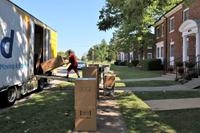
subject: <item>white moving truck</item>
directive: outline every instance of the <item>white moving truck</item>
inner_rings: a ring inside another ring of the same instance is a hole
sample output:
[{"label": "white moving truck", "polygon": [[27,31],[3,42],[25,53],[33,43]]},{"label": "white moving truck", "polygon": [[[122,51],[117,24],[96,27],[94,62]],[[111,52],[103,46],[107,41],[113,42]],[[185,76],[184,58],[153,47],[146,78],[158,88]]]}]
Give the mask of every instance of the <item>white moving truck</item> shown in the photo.
[{"label": "white moving truck", "polygon": [[32,91],[37,89],[41,89],[40,84],[41,86],[41,80],[37,80],[35,75],[42,74],[40,67],[39,67],[41,63],[49,59],[56,57],[57,37],[57,33],[52,29],[13,3],[8,0],[0,0],[0,104],[3,103],[10,105],[14,104],[15,100],[21,96],[26,94]]}]

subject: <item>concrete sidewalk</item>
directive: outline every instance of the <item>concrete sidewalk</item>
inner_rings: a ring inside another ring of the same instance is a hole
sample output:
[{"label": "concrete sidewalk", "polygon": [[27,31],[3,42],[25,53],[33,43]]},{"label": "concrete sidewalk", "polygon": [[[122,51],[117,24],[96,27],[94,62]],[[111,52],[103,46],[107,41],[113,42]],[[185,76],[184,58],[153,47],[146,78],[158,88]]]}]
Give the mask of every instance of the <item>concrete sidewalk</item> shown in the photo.
[{"label": "concrete sidewalk", "polygon": [[185,109],[189,109],[200,108],[200,98],[186,98],[182,99],[173,99],[157,100],[151,100],[143,101],[154,111],[161,111],[172,110]]},{"label": "concrete sidewalk", "polygon": [[103,133],[126,133],[127,131],[127,129],[123,120],[121,113],[119,111],[119,107],[117,103],[114,99],[108,98],[101,98],[101,99],[98,104],[98,116],[97,120],[98,124],[98,132]]},{"label": "concrete sidewalk", "polygon": [[120,90],[129,91],[127,92],[131,91],[140,92],[147,91],[151,91],[149,92],[154,91],[200,91],[199,89],[193,89],[199,87],[200,87],[200,78],[196,79],[194,79],[190,81],[189,82],[182,85],[182,84],[173,85],[171,86],[155,87],[122,87],[116,88],[116,90]]},{"label": "concrete sidewalk", "polygon": [[129,82],[142,81],[171,81],[175,79],[164,77],[155,77],[153,78],[148,78],[134,79],[126,79],[116,80],[116,82]]}]

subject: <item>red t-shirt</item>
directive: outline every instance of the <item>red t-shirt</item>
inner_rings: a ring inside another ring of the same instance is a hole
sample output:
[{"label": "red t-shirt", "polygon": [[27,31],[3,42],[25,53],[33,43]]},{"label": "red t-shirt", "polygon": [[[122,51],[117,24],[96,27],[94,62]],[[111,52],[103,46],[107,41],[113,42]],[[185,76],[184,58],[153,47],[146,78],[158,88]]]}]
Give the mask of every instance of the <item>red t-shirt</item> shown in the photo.
[{"label": "red t-shirt", "polygon": [[70,65],[76,66],[78,64],[75,56],[72,52],[69,57],[69,62],[72,64]]}]

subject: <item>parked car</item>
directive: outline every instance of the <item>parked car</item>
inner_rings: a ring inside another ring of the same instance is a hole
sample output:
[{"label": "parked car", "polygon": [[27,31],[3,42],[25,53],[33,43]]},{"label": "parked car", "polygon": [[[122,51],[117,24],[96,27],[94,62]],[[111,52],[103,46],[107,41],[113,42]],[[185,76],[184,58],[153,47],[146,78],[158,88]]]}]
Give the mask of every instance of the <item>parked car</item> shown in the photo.
[{"label": "parked car", "polygon": [[87,64],[83,61],[78,61],[78,70],[83,70],[81,69],[87,66]]}]

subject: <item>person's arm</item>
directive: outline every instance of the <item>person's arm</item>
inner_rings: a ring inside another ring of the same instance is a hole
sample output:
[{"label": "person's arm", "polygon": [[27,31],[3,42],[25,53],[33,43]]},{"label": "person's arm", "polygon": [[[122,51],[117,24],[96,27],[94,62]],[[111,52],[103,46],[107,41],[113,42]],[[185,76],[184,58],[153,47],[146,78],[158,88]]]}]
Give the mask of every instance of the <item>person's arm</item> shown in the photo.
[{"label": "person's arm", "polygon": [[66,65],[68,65],[70,63],[69,60],[65,60]]}]

